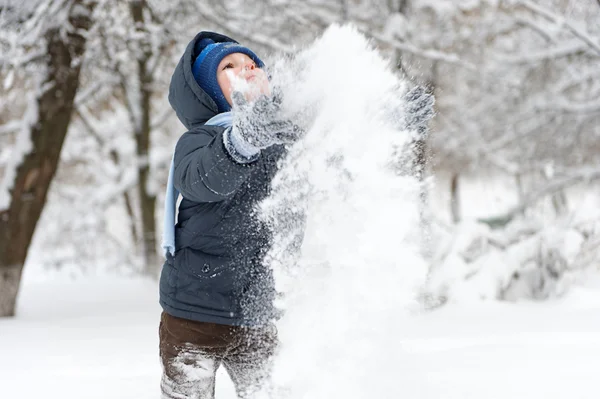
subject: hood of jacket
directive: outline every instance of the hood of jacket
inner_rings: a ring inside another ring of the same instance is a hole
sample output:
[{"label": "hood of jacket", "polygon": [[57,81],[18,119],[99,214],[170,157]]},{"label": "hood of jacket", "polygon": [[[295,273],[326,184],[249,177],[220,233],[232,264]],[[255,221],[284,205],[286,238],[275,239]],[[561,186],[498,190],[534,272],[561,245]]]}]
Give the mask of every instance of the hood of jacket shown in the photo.
[{"label": "hood of jacket", "polygon": [[238,43],[238,42],[224,35],[212,32],[203,31],[197,34],[193,40],[188,44],[183,55],[175,69],[170,83],[168,100],[175,111],[179,119],[189,131],[195,126],[203,124],[218,113],[218,109],[217,105],[211,97],[199,86],[194,77],[192,71],[192,65],[198,55],[196,47],[196,43],[204,38],[209,38],[216,42],[229,42]]}]

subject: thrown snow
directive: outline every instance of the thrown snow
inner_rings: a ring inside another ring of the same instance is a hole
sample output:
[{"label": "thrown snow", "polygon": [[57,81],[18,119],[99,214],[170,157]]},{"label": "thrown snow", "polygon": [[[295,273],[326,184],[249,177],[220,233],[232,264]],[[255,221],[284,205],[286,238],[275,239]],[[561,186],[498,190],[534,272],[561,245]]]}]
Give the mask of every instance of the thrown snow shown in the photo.
[{"label": "thrown snow", "polygon": [[[402,331],[408,309],[415,304],[416,292],[426,277],[426,265],[418,253],[418,182],[411,176],[400,176],[393,167],[394,151],[409,142],[410,132],[399,130],[397,124],[406,87],[392,72],[389,62],[370,46],[366,38],[349,26],[332,26],[316,42],[293,58],[280,60],[273,68],[274,81],[284,91],[285,111],[306,130],[306,137],[292,148],[273,184],[273,194],[262,205],[263,216],[273,224],[276,243],[271,253],[278,289],[286,295],[278,305],[286,311],[279,323],[281,350],[275,364],[273,385],[264,396],[276,398],[327,398],[400,397],[405,390],[397,382],[398,369],[392,366],[404,353],[396,338]],[[299,259],[283,256],[304,227],[304,238]],[[301,223],[300,215],[307,215],[306,224]]]}]

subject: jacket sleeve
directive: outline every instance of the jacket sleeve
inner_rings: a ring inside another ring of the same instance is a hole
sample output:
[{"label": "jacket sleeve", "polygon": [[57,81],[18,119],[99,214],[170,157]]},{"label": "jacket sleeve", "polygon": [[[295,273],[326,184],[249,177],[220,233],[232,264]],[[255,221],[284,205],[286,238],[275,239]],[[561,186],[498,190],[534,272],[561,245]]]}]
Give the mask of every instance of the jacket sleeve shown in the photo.
[{"label": "jacket sleeve", "polygon": [[197,202],[214,202],[221,201],[233,195],[247,178],[257,162],[241,163],[236,162],[226,151],[223,142],[224,128],[215,126],[204,126],[186,133],[180,138],[176,146],[174,157],[174,186],[186,199]]}]

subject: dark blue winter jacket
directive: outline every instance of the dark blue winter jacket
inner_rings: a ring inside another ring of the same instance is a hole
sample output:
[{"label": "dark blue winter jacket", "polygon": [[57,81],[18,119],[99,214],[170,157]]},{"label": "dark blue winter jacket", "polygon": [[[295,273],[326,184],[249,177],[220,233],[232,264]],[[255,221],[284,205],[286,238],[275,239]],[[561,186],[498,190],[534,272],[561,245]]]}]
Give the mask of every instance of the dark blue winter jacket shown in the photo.
[{"label": "dark blue winter jacket", "polygon": [[175,233],[175,254],[165,262],[160,279],[160,304],[166,312],[174,316],[199,321],[233,325],[253,325],[267,322],[273,315],[274,287],[272,273],[263,264],[263,258],[269,247],[271,235],[266,225],[257,218],[255,208],[257,202],[266,197],[279,160],[286,150],[281,146],[273,146],[263,150],[257,160],[244,164],[236,163],[223,146],[223,127],[204,125],[208,120],[217,114],[217,105],[197,84],[192,74],[192,64],[196,57],[195,43],[206,36],[218,42],[234,40],[215,33],[201,32],[190,42],[173,75],[170,86],[169,100],[177,115],[188,131],[178,141],[174,155],[174,185],[182,196]]}]

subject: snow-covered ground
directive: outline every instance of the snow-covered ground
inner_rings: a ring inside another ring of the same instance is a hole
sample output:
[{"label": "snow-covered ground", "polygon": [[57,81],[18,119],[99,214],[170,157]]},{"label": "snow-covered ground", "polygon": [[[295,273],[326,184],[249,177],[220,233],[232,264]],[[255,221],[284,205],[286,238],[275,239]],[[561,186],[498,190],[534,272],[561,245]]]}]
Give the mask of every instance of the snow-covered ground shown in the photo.
[{"label": "snow-covered ground", "polygon": [[[600,367],[600,282],[572,290],[564,299],[538,304],[528,302],[515,304],[481,303],[473,306],[447,307],[433,312],[416,314],[407,318],[401,330],[388,332],[401,346],[405,357],[393,365],[388,364],[387,374],[395,375],[396,382],[406,387],[406,398],[424,399],[453,398],[459,399],[524,398],[598,398],[598,374]],[[112,277],[71,278],[60,274],[48,275],[36,271],[25,274],[16,318],[0,320],[0,385],[3,398],[37,399],[158,398],[158,383],[160,372],[157,350],[157,322],[160,311],[157,301],[157,285],[152,281]],[[223,371],[217,390],[217,399],[234,398],[233,390]]]}]

